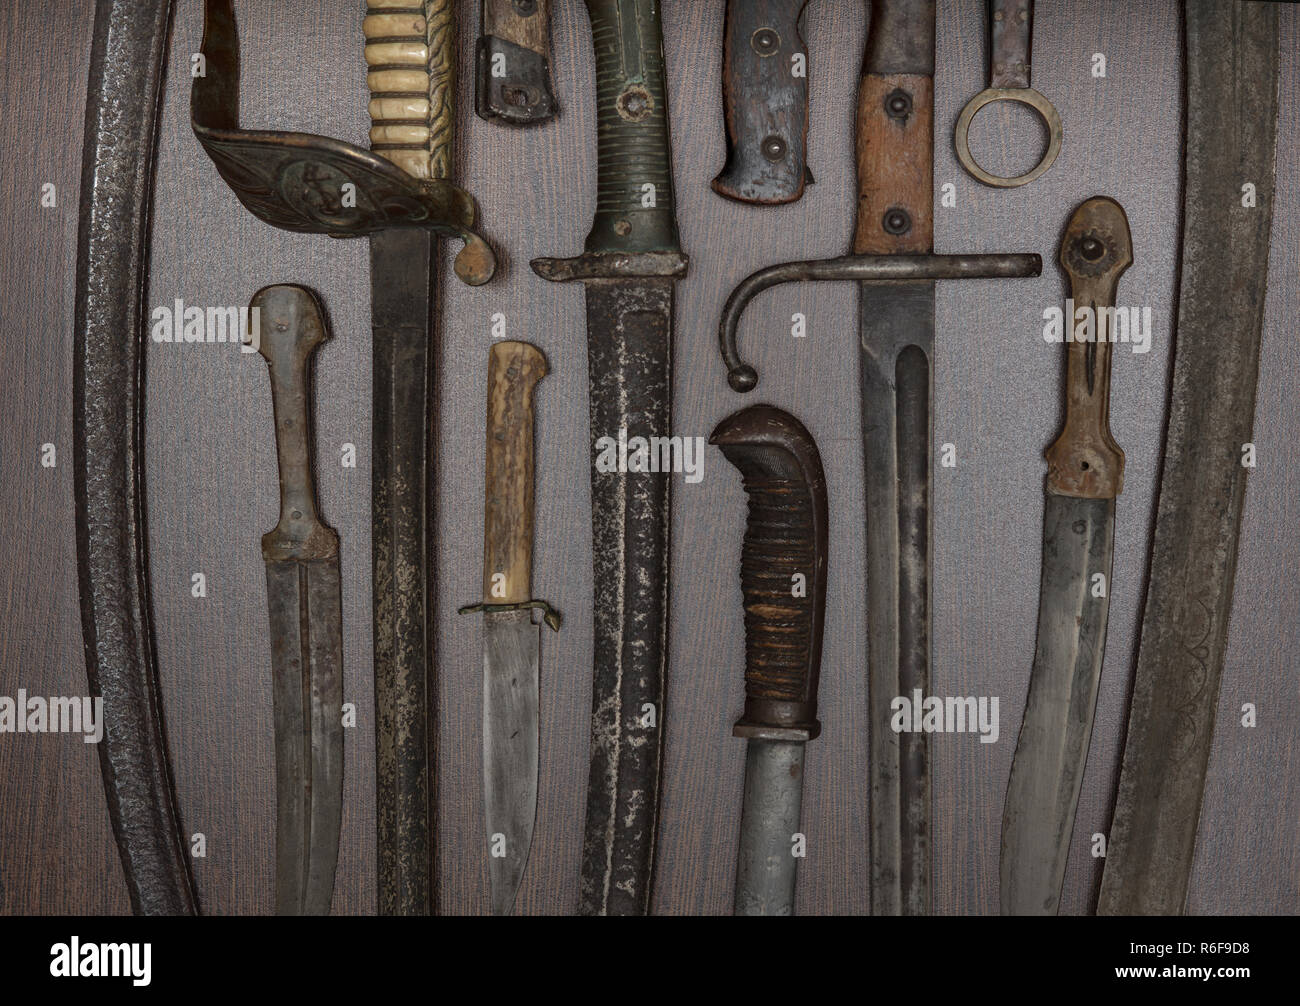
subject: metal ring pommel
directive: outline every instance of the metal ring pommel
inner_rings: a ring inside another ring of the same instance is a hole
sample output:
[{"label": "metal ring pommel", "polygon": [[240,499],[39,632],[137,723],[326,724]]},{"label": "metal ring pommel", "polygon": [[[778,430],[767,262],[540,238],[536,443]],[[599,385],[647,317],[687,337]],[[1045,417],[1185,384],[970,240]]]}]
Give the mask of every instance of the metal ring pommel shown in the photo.
[{"label": "metal ring pommel", "polygon": [[[1033,87],[990,87],[975,95],[964,107],[957,121],[954,134],[954,143],[958,159],[967,172],[986,185],[1003,188],[1017,187],[1037,179],[1050,168],[1058,155],[1062,144],[1062,125],[1058,112],[1048,99]],[[979,165],[971,153],[969,145],[969,130],[975,115],[986,106],[1001,101],[1010,101],[1027,106],[1036,112],[1048,129],[1049,137],[1047,149],[1038,164],[1029,171],[1017,176],[1001,176],[990,173]]]}]

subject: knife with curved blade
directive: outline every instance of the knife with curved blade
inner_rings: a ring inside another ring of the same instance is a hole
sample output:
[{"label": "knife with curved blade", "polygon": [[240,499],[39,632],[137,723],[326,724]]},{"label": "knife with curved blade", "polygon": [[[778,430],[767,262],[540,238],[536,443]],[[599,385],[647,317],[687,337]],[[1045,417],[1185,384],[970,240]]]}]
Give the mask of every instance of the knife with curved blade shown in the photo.
[{"label": "knife with curved blade", "polygon": [[1075,340],[1076,318],[1065,316],[1062,330],[1067,341],[1066,414],[1064,429],[1046,453],[1048,465],[1036,651],[1025,710],[1012,767],[1003,816],[1001,854],[1001,907],[1004,915],[1056,914],[1058,907],[1091,734],[1105,646],[1113,554],[1115,499],[1122,489],[1124,458],[1109,429],[1109,395],[1112,346],[1106,309],[1114,306],[1117,281],[1132,261],[1129,227],[1123,208],[1110,198],[1098,197],[1085,201],[1069,220],[1060,250],[1059,263],[1068,275],[1075,312],[1091,312],[1093,341]]}]

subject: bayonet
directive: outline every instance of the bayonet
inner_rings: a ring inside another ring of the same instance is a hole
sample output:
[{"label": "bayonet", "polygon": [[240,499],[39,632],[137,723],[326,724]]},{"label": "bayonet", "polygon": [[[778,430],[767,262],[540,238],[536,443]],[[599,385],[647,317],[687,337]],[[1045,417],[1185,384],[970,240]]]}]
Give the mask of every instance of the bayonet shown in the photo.
[{"label": "bayonet", "polygon": [[547,372],[546,357],[534,346],[524,342],[506,341],[493,344],[489,353],[485,488],[483,586],[482,603],[461,609],[462,613],[481,610],[484,614],[483,707],[483,760],[484,804],[493,915],[510,914],[527,862],[536,816],[538,785],[540,629],[533,623],[532,610],[540,609],[547,624],[558,630],[560,617],[547,603],[532,599],[531,580],[534,519],[534,389]]},{"label": "bayonet", "polygon": [[487,282],[496,267],[492,251],[475,232],[477,213],[473,198],[450,182],[454,125],[454,23],[451,0],[371,0],[364,24],[373,152],[317,135],[240,129],[238,110],[238,42],[230,0],[206,0],[203,51],[208,66],[193,86],[191,118],[196,135],[239,200],[262,220],[284,229],[346,237],[370,235],[373,360],[372,539],[380,914],[427,914],[433,910],[432,690],[435,683],[432,661],[434,602],[429,564],[433,549],[432,495],[435,297],[435,234],[465,241],[454,262],[458,278],[471,285]]},{"label": "bayonet", "polygon": [[269,365],[279,471],[281,513],[277,526],[262,537],[271,639],[276,759],[276,907],[279,915],[327,915],[330,909],[341,828],[343,769],[342,684],[342,625],[338,535],[318,517],[311,460],[310,363],[314,351],[327,338],[320,308],[309,291],[297,286],[272,286],[257,292],[249,309],[259,311],[259,351]]},{"label": "bayonet", "polygon": [[[596,63],[598,184],[595,218],[582,255],[568,259],[535,259],[532,268],[549,281],[584,281],[587,299],[590,427],[593,440],[669,436],[674,281],[687,272],[675,221],[659,0],[585,0],[592,24]],[[668,475],[661,471],[598,471],[593,443],[592,485],[595,629],[590,765],[579,908],[583,914],[645,914],[649,909],[659,800],[667,639],[669,503]]]},{"label": "bayonet", "polygon": [[1003,914],[1053,914],[1057,912],[1092,729],[1105,646],[1114,538],[1115,497],[1122,491],[1124,456],[1109,429],[1109,399],[1112,346],[1108,323],[1119,277],[1132,262],[1129,228],[1123,209],[1115,201],[1101,197],[1086,200],[1072,215],[1062,241],[1059,261],[1070,280],[1070,303],[1092,315],[1094,327],[1075,339],[1076,317],[1064,317],[1063,330],[1068,345],[1064,429],[1048,449],[1037,643],[1024,714],[1006,796],[1001,837],[1001,905]]},{"label": "bayonet", "polygon": [[806,165],[808,117],[807,52],[799,29],[808,0],[727,0],[722,75],[722,93],[727,142],[727,162],[712,183],[713,191],[732,200],[760,204],[780,204],[799,200],[812,176]]},{"label": "bayonet", "polygon": [[550,0],[482,0],[481,9],[482,32],[478,41],[475,89],[476,112],[482,119],[516,125],[542,123],[552,118],[559,112],[553,90],[550,62]]},{"label": "bayonet", "polygon": [[737,324],[745,305],[762,289],[791,280],[850,279],[860,281],[860,376],[866,503],[867,618],[870,730],[872,906],[873,914],[927,914],[930,909],[930,791],[926,734],[891,730],[891,704],[896,697],[928,692],[930,656],[930,509],[935,279],[1031,277],[1041,272],[1041,258],[1034,254],[934,255],[932,246],[933,85],[935,24],[933,0],[873,0],[857,114],[858,215],[851,256],[819,262],[796,262],[760,270],[738,285],[725,304],[718,337],[732,388],[749,392],[759,380],[756,370],[740,358],[736,343]]},{"label": "bayonet", "polygon": [[709,438],[741,472],[750,507],[740,566],[746,633],[746,706],[732,733],[748,740],[734,907],[736,915],[793,915],[797,866],[793,843],[799,829],[806,743],[820,734],[816,707],[824,617],[828,550],[826,479],[812,435],[793,417],[770,406],[758,405],[743,410],[721,422]]},{"label": "bayonet", "polygon": [[1187,100],[1181,273],[1171,396],[1150,569],[1123,760],[1097,910],[1099,914],[1180,914],[1185,908],[1226,645],[1247,469],[1241,462],[1242,445],[1251,442],[1267,276],[1276,146],[1278,59],[1277,12],[1273,4],[1188,0],[1185,7]]},{"label": "bayonet", "polygon": [[98,749],[108,807],[133,913],[147,915],[196,914],[197,900],[188,862],[167,748],[153,634],[144,515],[144,308],[148,282],[153,168],[172,5],[171,0],[97,0],[86,106],[77,257],[73,368],[74,475],[77,560],[86,666],[91,695],[103,699],[104,735]]}]

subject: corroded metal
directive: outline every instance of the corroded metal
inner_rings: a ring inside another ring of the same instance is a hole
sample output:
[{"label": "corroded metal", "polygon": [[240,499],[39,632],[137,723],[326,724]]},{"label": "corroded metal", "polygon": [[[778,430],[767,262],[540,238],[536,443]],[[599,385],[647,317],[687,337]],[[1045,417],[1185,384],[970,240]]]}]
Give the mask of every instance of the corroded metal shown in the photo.
[{"label": "corroded metal", "polygon": [[104,700],[105,735],[98,748],[108,805],[133,912],[148,915],[190,915],[198,912],[168,757],[153,636],[144,516],[144,417],[143,413],[144,309],[149,271],[149,224],[158,121],[172,4],[167,0],[97,0],[87,97],[78,242],[73,367],[74,479],[77,554],[84,646],[91,694]]}]

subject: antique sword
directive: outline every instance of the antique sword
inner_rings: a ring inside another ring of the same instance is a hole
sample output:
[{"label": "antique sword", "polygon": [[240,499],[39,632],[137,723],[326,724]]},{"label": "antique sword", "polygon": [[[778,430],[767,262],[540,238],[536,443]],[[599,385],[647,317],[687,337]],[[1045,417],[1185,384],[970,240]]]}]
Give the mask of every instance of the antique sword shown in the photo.
[{"label": "antique sword", "polygon": [[559,629],[560,617],[546,602],[532,599],[531,580],[534,521],[534,390],[548,369],[542,351],[527,342],[504,341],[493,344],[489,352],[485,486],[483,601],[459,610],[484,612],[483,683],[483,758],[484,804],[493,915],[510,914],[527,862],[536,815],[538,786],[540,628],[534,625],[531,612],[537,608],[553,631]]},{"label": "antique sword", "polygon": [[933,0],[873,0],[857,113],[858,214],[851,256],[816,262],[794,262],[758,270],[735,288],[724,307],[718,337],[732,388],[743,393],[757,385],[757,371],[741,359],[735,340],[742,309],[757,293],[779,283],[796,280],[858,280],[860,284],[860,379],[865,480],[871,801],[872,913],[877,914],[928,914],[930,907],[930,788],[925,734],[891,730],[891,703],[896,697],[928,692],[930,656],[930,506],[935,279],[1033,277],[1042,270],[1037,254],[937,255],[932,253],[933,93],[935,13]]},{"label": "antique sword", "polygon": [[281,513],[277,526],[262,537],[271,639],[276,758],[276,903],[278,915],[327,915],[330,909],[341,828],[343,772],[342,681],[342,624],[338,534],[318,518],[312,469],[310,358],[326,336],[321,310],[312,294],[298,286],[267,286],[255,295],[249,308],[260,313],[260,352],[267,362],[272,390],[279,471]]},{"label": "antique sword", "polygon": [[103,699],[104,736],[98,750],[108,808],[133,913],[144,915],[182,915],[198,913],[167,748],[153,634],[144,515],[144,310],[149,274],[150,218],[157,133],[172,6],[171,0],[96,0],[86,108],[77,253],[73,364],[73,439],[76,548],[84,648],[91,695]]},{"label": "antique sword", "polygon": [[551,76],[550,0],[481,0],[481,32],[478,42],[475,87],[475,111],[482,119],[514,125],[527,125],[548,121],[558,113]]},{"label": "antique sword", "polygon": [[1059,262],[1070,279],[1070,296],[1076,316],[1062,319],[1068,346],[1064,429],[1045,453],[1048,462],[1036,652],[1004,808],[1001,842],[1001,907],[1004,915],[1056,914],[1060,897],[1091,734],[1105,647],[1114,537],[1115,498],[1122,490],[1124,458],[1109,429],[1109,394],[1113,335],[1108,324],[1119,278],[1132,262],[1129,227],[1122,207],[1110,198],[1087,199],[1072,215],[1062,240]]},{"label": "antique sword", "polygon": [[765,404],[743,409],[720,423],[709,438],[742,473],[749,510],[741,560],[746,636],[746,695],[744,713],[732,729],[735,736],[748,739],[734,906],[736,915],[793,915],[797,861],[792,844],[799,829],[805,744],[821,733],[816,711],[828,561],[828,517],[825,478],[816,445],[808,431],[793,416]]},{"label": "antique sword", "polygon": [[807,53],[799,29],[808,0],[728,0],[726,7],[722,83],[727,152],[724,167],[711,184],[717,194],[737,201],[769,205],[798,201],[812,176],[806,165],[808,118]]},{"label": "antique sword", "polygon": [[1224,661],[1247,470],[1242,461],[1243,446],[1251,442],[1270,243],[1278,103],[1278,15],[1274,4],[1188,0],[1185,7],[1187,93],[1181,274],[1171,396],[1150,569],[1123,760],[1097,910],[1099,914],[1180,914],[1185,906]]},{"label": "antique sword", "polygon": [[669,475],[657,464],[606,472],[596,468],[597,442],[606,437],[619,442],[670,436],[673,282],[687,272],[675,221],[659,0],[585,0],[592,24],[596,66],[598,186],[594,221],[582,255],[570,259],[538,258],[531,265],[545,280],[585,282],[588,323],[590,433],[593,439],[592,489],[595,626],[590,765],[579,909],[584,914],[645,914],[649,907],[659,799],[667,642],[669,535]]},{"label": "antique sword", "polygon": [[458,237],[466,243],[455,259],[456,276],[473,286],[488,281],[495,268],[494,255],[476,231],[477,211],[472,196],[450,183],[455,29],[450,0],[372,0],[364,23],[373,153],[325,136],[239,128],[238,40],[230,0],[206,0],[203,48],[207,70],[193,85],[191,119],[196,136],[240,201],[262,220],[284,229],[344,237],[370,235],[373,349],[372,534],[380,914],[427,914],[433,910],[432,655],[434,604],[429,567],[433,550],[432,502],[435,293],[435,235]]}]

